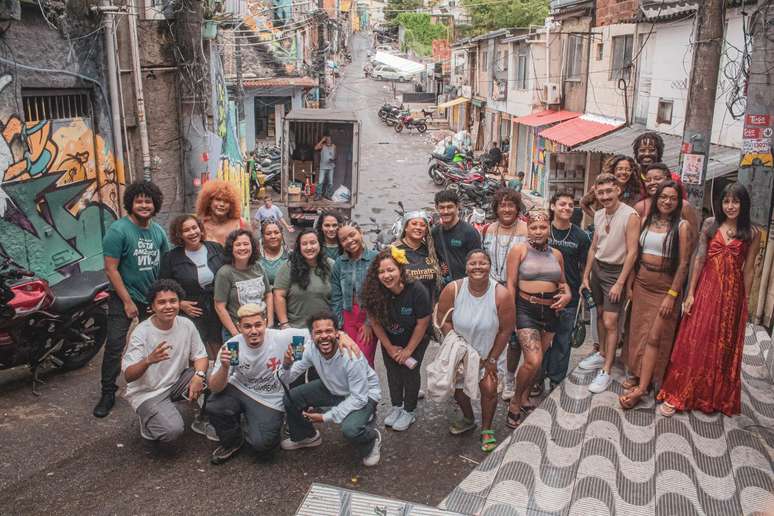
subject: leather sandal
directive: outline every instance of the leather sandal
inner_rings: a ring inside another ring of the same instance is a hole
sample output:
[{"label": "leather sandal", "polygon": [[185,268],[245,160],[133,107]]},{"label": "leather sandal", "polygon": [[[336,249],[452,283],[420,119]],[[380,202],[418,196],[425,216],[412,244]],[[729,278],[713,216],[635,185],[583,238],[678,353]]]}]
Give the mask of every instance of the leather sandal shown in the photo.
[{"label": "leather sandal", "polygon": [[621,406],[624,410],[628,410],[632,409],[638,405],[641,401],[642,397],[646,395],[646,391],[643,391],[637,388],[631,390],[625,394],[619,397],[619,402]]},{"label": "leather sandal", "polygon": [[628,377],[621,383],[622,387],[625,391],[633,389],[639,386],[639,378],[637,377]]}]

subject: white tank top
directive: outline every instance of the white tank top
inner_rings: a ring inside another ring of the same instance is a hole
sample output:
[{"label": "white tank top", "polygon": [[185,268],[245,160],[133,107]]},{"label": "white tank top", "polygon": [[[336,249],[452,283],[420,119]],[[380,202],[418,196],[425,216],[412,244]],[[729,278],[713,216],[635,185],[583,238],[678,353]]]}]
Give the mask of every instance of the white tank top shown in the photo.
[{"label": "white tank top", "polygon": [[496,303],[496,281],[490,281],[488,290],[480,297],[475,297],[470,292],[468,284],[468,278],[464,278],[460,289],[454,301],[454,309],[452,313],[452,320],[455,331],[462,337],[478,352],[482,359],[486,358],[492,348],[499,329],[499,321]]},{"label": "white tank top", "polygon": [[526,236],[509,234],[505,235],[498,235],[496,229],[490,226],[483,238],[482,247],[486,250],[490,257],[491,261],[490,277],[503,285],[507,282],[507,256],[509,252],[514,246],[526,241]]}]

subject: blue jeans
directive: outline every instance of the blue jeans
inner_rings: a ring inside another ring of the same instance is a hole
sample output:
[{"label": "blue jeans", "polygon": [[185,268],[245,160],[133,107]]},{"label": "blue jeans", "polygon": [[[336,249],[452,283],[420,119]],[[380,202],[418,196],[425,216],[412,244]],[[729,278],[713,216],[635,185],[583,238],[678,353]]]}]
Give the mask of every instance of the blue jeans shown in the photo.
[{"label": "blue jeans", "polygon": [[321,167],[319,173],[317,185],[316,190],[316,195],[332,194],[332,191],[327,191],[328,189],[332,190],[333,184],[334,167],[326,168]]},{"label": "blue jeans", "polygon": [[544,355],[542,366],[544,377],[548,377],[553,384],[559,384],[566,377],[568,369],[571,351],[570,346],[570,342],[578,306],[578,300],[571,303],[562,310],[559,315],[559,322],[551,345]]}]

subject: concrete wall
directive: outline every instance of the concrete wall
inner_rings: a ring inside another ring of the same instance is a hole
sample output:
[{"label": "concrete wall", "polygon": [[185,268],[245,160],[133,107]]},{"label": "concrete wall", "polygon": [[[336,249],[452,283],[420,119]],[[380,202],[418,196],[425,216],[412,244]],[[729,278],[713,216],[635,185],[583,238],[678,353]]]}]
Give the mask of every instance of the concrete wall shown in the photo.
[{"label": "concrete wall", "polygon": [[[21,20],[9,24],[2,37],[9,52],[2,53],[5,60],[12,54],[18,64],[65,71],[94,79],[92,81],[66,74],[26,70],[4,63],[0,79],[0,216],[0,247],[16,261],[54,283],[78,270],[98,270],[102,268],[101,241],[106,227],[122,214],[121,199],[124,180],[123,164],[114,159],[103,59],[102,33],[68,41],[59,31],[51,29],[41,16],[38,6],[24,4]],[[92,115],[45,119],[27,120],[23,108],[22,93],[32,88],[52,93],[54,89],[70,90],[75,88],[85,90],[91,99]],[[65,14],[72,37],[87,35],[97,27],[97,20],[79,7],[70,5]]]},{"label": "concrete wall", "polygon": [[[589,49],[592,43],[589,33],[592,19],[588,17],[580,18],[567,18],[561,21],[561,41],[562,51],[560,63],[562,65],[560,75],[562,82],[563,108],[570,111],[584,112],[586,104],[587,82],[587,75],[589,63]],[[569,33],[587,34],[582,37],[581,62],[581,73],[579,79],[567,79],[567,54]]]},{"label": "concrete wall", "polygon": [[[677,23],[657,24],[653,36],[654,42],[651,63],[652,84],[648,101],[648,111],[647,124],[648,128],[682,137],[690,72],[693,58],[692,48],[689,42],[693,27],[693,19]],[[728,12],[724,52],[721,62],[713,124],[712,143],[735,147],[741,147],[743,120],[734,120],[729,113],[726,104],[730,91],[730,80],[723,75],[724,69],[736,68],[742,59],[737,49],[743,48],[743,40],[742,17],[738,9],[733,9]],[[657,123],[657,112],[660,99],[673,101],[673,111],[671,124]]]},{"label": "concrete wall", "polygon": [[[616,79],[610,79],[610,71],[612,67],[612,57],[613,37],[630,34],[634,36],[633,55],[637,53],[637,46],[636,24],[620,24],[593,28],[592,30],[594,43],[603,42],[603,52],[601,60],[597,60],[596,49],[592,49],[592,54],[589,63],[589,82],[586,97],[586,112],[624,120],[626,119],[624,91],[618,89]],[[630,111],[634,98],[635,79],[637,70],[635,65],[630,76],[626,91]]]}]

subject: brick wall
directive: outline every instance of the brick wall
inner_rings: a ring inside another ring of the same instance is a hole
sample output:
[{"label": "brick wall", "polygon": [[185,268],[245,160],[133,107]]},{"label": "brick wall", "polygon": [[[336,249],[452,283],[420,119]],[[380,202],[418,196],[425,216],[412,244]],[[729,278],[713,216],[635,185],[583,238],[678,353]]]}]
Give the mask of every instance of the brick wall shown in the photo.
[{"label": "brick wall", "polygon": [[639,0],[596,0],[596,25],[601,26],[627,22],[636,15],[640,2]]}]

